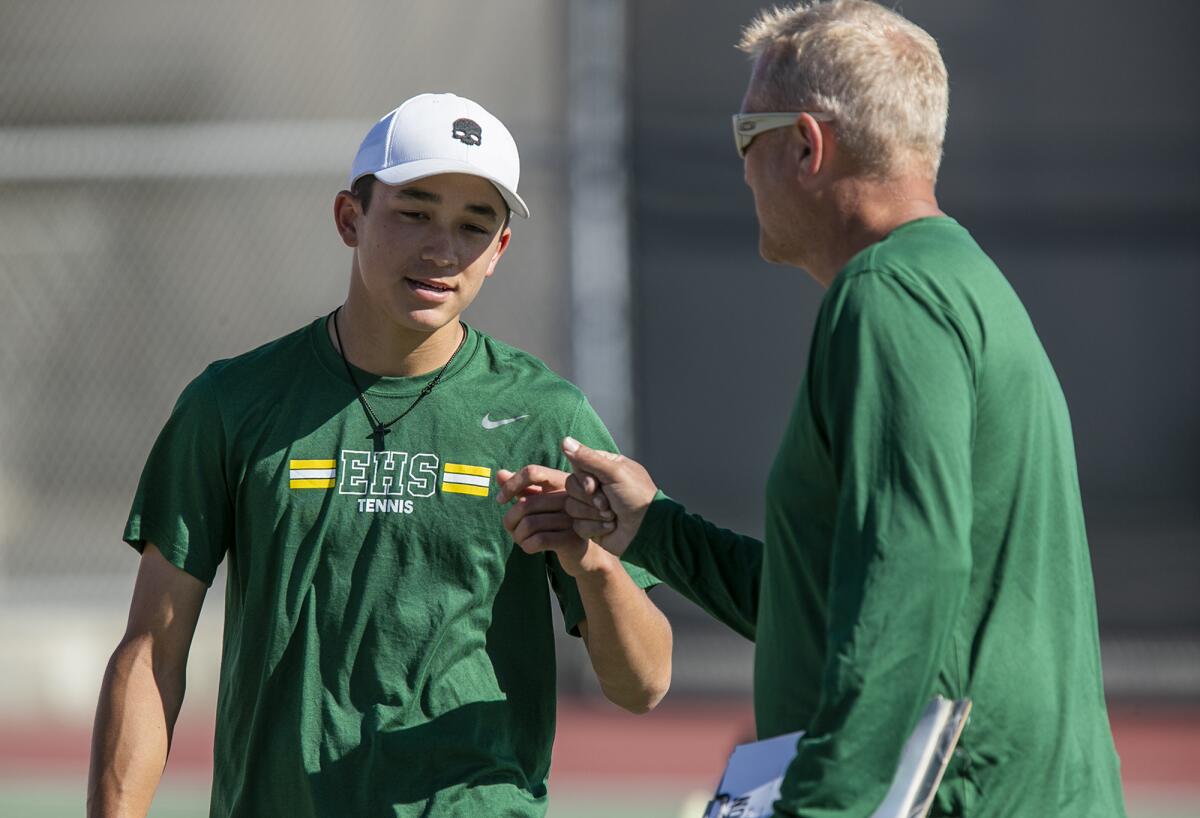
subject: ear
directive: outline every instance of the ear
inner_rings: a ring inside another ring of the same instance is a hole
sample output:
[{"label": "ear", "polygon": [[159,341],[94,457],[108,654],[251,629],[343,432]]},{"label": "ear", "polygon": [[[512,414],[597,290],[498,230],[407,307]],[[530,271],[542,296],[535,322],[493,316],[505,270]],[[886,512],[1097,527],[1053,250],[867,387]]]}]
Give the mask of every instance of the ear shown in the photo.
[{"label": "ear", "polygon": [[363,214],[360,201],[349,190],[342,190],[336,195],[334,203],[334,214],[335,226],[344,244],[349,247],[357,247],[359,239],[357,235],[358,221]]},{"label": "ear", "polygon": [[496,248],[485,273],[485,277],[490,277],[493,273],[498,262],[507,249],[511,239],[511,228],[505,227],[498,240]]},{"label": "ear", "polygon": [[801,177],[810,178],[818,174],[826,163],[828,143],[825,134],[821,129],[820,125],[809,113],[801,113],[797,120],[795,127],[796,136],[795,145],[797,164]]}]

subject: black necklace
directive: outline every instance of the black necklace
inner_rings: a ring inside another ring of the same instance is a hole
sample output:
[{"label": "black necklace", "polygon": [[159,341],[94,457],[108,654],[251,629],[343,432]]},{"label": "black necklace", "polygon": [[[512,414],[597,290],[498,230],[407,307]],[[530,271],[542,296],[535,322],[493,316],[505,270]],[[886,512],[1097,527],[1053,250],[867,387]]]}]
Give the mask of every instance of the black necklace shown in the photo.
[{"label": "black necklace", "polygon": [[374,441],[374,451],[383,451],[384,437],[391,431],[391,427],[408,415],[426,396],[432,392],[443,376],[450,362],[452,362],[465,342],[467,334],[465,330],[455,351],[432,379],[421,391],[412,403],[397,417],[386,423],[381,423],[369,404],[361,387],[356,379],[345,355],[338,322],[341,305],[333,311],[332,316],[339,353],[351,381],[355,388],[358,399],[372,428],[372,433],[367,437]]}]

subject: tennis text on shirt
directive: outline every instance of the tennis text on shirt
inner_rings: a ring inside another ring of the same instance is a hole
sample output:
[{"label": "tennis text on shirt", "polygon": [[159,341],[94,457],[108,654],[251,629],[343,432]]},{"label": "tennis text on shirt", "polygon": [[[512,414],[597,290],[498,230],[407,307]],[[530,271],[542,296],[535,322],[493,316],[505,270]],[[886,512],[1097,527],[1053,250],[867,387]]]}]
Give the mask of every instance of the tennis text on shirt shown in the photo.
[{"label": "tennis text on shirt", "polygon": [[442,493],[486,497],[490,495],[492,471],[489,467],[461,463],[445,462],[435,453],[423,452],[414,454],[402,451],[371,451],[342,449],[336,459],[293,459],[289,461],[289,488],[294,491],[323,490],[336,489],[337,494],[357,497],[357,511],[365,513],[385,512],[411,514],[415,508],[414,499],[434,497],[440,483]]}]

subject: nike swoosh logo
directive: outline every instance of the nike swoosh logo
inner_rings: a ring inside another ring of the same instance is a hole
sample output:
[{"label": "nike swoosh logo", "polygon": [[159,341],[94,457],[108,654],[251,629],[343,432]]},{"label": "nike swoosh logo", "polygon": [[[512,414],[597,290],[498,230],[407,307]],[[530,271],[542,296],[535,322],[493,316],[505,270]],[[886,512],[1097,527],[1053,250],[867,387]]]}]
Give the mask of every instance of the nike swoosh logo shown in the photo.
[{"label": "nike swoosh logo", "polygon": [[505,425],[510,424],[529,417],[528,414],[510,418],[495,420],[490,420],[490,412],[483,417],[481,421],[482,428],[489,430],[495,429]]}]

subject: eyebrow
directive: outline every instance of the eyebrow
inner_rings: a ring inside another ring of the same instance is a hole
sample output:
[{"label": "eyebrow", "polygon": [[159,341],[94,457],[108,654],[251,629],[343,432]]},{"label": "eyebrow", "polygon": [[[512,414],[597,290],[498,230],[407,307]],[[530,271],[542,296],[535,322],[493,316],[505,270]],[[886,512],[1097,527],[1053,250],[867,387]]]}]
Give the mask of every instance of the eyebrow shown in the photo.
[{"label": "eyebrow", "polygon": [[442,201],[441,196],[428,190],[416,187],[408,187],[400,190],[395,193],[395,197],[402,197],[414,199],[420,201],[438,204]]},{"label": "eyebrow", "polygon": [[464,207],[467,211],[490,219],[494,221],[498,220],[498,215],[495,209],[491,205],[485,204],[469,204]]},{"label": "eyebrow", "polygon": [[[435,204],[439,204],[443,201],[441,196],[433,192],[417,187],[406,187],[396,192],[395,196]],[[495,208],[486,203],[468,203],[464,209],[468,212],[497,221],[499,217]]]}]

